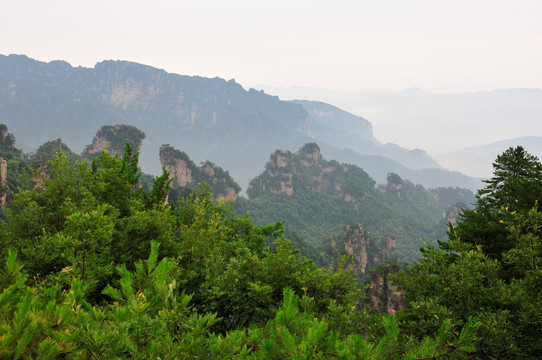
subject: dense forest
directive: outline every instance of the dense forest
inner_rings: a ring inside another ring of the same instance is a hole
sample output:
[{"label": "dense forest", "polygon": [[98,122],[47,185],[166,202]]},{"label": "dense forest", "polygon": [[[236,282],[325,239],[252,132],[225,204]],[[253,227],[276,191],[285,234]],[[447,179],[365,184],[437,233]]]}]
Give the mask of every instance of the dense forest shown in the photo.
[{"label": "dense forest", "polygon": [[[128,143],[121,157],[104,152],[87,163],[66,152],[53,153],[54,141],[33,155],[31,165],[15,155],[14,139],[4,129],[1,150],[9,166],[21,166],[27,176],[14,182],[10,177],[2,188],[10,194],[3,207],[0,240],[0,357],[8,359],[37,358],[242,359],[396,359],[541,358],[542,289],[542,217],[538,207],[542,192],[542,163],[519,146],[507,150],[494,161],[494,175],[476,195],[475,209],[462,211],[455,225],[450,224],[447,240],[434,245],[427,241],[417,262],[403,268],[395,263],[394,286],[403,296],[402,308],[394,314],[380,313],[366,304],[367,288],[358,282],[350,265],[352,257],[342,256],[325,269],[299,254],[284,233],[283,222],[255,225],[248,215],[235,214],[229,201],[217,201],[205,183],[173,203],[167,198],[172,179],[166,170],[147,187],[141,185],[137,151]],[[44,167],[43,160],[47,152],[53,157]]]}]

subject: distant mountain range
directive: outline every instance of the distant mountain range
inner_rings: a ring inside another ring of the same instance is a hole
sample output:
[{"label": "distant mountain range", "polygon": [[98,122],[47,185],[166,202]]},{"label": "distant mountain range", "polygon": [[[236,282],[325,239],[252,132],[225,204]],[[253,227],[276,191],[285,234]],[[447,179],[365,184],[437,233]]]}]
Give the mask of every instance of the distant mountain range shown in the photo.
[{"label": "distant mountain range", "polygon": [[393,172],[425,187],[454,186],[476,189],[480,184],[478,179],[442,169],[424,151],[404,149],[392,144],[382,145],[373,137],[371,122],[328,104],[303,101],[289,102],[253,89],[246,90],[234,81],[170,74],[152,67],[125,61],[103,61],[93,68],[73,67],[64,61],[40,62],[21,55],[0,56],[0,122],[5,123],[16,136],[19,146],[26,151],[35,151],[36,145],[61,137],[71,149],[78,153],[93,139],[95,129],[105,125],[125,124],[135,126],[145,133],[145,141],[141,149],[141,165],[144,172],[159,174],[159,150],[162,144],[168,144],[191,155],[196,164],[209,160],[228,170],[233,178],[245,189],[251,179],[261,172],[269,154],[278,149],[297,151],[304,143],[317,142],[325,156],[360,166],[379,183],[385,183],[387,174]]},{"label": "distant mountain range", "polygon": [[292,103],[300,104],[308,113],[311,130],[311,134],[313,137],[339,149],[350,149],[360,154],[383,156],[401,164],[411,169],[417,169],[440,168],[440,165],[424,151],[419,149],[409,150],[400,147],[394,144],[381,144],[373,135],[371,123],[365,119],[347,112],[327,103],[303,100],[293,100]]},{"label": "distant mountain range", "polygon": [[506,149],[520,145],[524,147],[528,152],[542,160],[542,137],[531,136],[509,139],[485,145],[468,148],[437,157],[438,161],[447,168],[457,170],[461,169],[472,175],[482,177],[489,177],[493,172],[492,164],[498,155],[502,154]]},{"label": "distant mountain range", "polygon": [[[333,104],[352,113],[370,118],[372,122],[375,136],[408,148],[422,148],[431,154],[442,166],[456,170],[472,176],[487,177],[491,175],[491,164],[484,162],[474,166],[470,166],[471,159],[466,159],[462,156],[460,161],[448,162],[447,155],[460,150],[527,136],[535,136],[542,137],[542,89],[507,89],[466,93],[450,93],[438,94],[414,88],[393,92],[345,91],[297,87],[285,88],[257,85],[256,88],[261,89],[270,94],[277,95],[284,99],[311,99]],[[509,144],[520,145],[513,140]],[[465,159],[465,167],[460,166]],[[483,167],[485,171],[479,171]]]}]

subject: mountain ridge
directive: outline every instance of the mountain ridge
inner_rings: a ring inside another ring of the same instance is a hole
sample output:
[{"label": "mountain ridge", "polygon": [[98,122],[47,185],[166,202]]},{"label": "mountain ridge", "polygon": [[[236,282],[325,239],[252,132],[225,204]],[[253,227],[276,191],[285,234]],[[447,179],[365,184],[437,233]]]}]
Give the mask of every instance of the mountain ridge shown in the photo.
[{"label": "mountain ridge", "polygon": [[[252,89],[246,90],[233,80],[171,74],[156,68],[127,61],[110,60],[97,63],[94,68],[72,67],[65,61],[40,62],[21,55],[0,56],[0,121],[5,122],[18,137],[21,148],[28,150],[30,144],[37,144],[61,137],[74,151],[79,152],[91,141],[94,129],[106,125],[125,124],[137,127],[146,134],[146,140],[141,149],[141,165],[145,172],[158,175],[161,169],[157,166],[158,150],[164,142],[191,154],[196,163],[210,160],[229,170],[242,187],[246,188],[250,179],[258,174],[269,153],[277,149],[295,150],[306,143],[316,141],[325,149],[335,149],[332,145],[315,138],[311,131],[309,115],[302,105],[283,101],[277,97]],[[388,167],[391,173],[391,166],[400,172],[405,167],[396,162],[382,161],[377,157],[372,157],[373,167]],[[444,186],[449,174],[443,171],[433,177]],[[469,188],[476,189],[475,179],[463,177]],[[423,176],[418,176],[423,185],[428,185]],[[342,155],[343,151],[336,149],[337,154]],[[348,162],[346,158],[337,158],[341,161]],[[407,171],[399,174],[405,177]],[[380,180],[380,175],[374,177]]]},{"label": "mountain ridge", "polygon": [[[376,135],[385,136],[387,142],[393,142],[410,149],[422,147],[437,159],[441,155],[469,147],[487,144],[505,139],[516,138],[528,135],[542,136],[542,128],[539,123],[542,112],[542,88],[516,88],[457,93],[434,93],[422,89],[414,88],[397,91],[342,91],[302,87],[283,88],[264,85],[254,86],[289,101],[302,96],[306,99],[322,101],[333,104],[351,113],[369,117],[373,123]],[[422,131],[433,136],[418,136]]]}]

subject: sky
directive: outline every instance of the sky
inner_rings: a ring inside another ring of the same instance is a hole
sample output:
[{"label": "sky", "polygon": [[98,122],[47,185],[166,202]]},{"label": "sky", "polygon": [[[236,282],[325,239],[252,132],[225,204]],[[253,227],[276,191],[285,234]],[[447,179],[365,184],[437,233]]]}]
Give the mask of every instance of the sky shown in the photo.
[{"label": "sky", "polygon": [[434,92],[458,92],[508,88],[542,88],[542,2],[538,0],[391,0],[369,1],[275,0],[271,1],[243,0],[218,1],[200,0],[124,1],[21,0],[4,2],[0,14],[0,50],[2,54],[19,53],[43,61],[62,59],[75,66],[93,67],[96,62],[108,59],[133,61],[161,68],[174,73],[234,79],[246,87],[262,84],[285,87],[292,86],[316,87],[337,90],[373,90],[394,91],[415,87]]},{"label": "sky", "polygon": [[91,67],[103,60],[127,60],[153,66],[174,73],[234,79],[246,88],[262,84],[278,87],[300,86],[345,91],[396,91],[412,88],[418,88],[438,93],[473,92],[484,90],[516,88],[542,88],[542,0],[356,0],[271,0],[193,0],[129,1],[19,0],[3,2],[0,12],[0,54],[24,54],[39,61],[64,60],[75,66]]}]

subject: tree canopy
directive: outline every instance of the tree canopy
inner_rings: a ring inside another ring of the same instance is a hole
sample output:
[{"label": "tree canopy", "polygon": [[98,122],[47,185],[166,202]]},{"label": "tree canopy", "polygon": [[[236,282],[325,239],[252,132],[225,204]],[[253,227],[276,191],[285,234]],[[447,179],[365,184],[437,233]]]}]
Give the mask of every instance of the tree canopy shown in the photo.
[{"label": "tree canopy", "polygon": [[[38,186],[19,190],[10,204],[0,232],[0,254],[4,265],[0,269],[0,358],[106,358],[339,359],[394,359],[541,358],[542,302],[538,289],[542,288],[542,216],[536,205],[539,162],[528,154],[519,152],[529,176],[518,176],[505,157],[497,160],[508,170],[488,181],[488,186],[479,192],[477,207],[449,229],[449,241],[439,248],[426,243],[419,261],[393,277],[407,299],[396,315],[378,314],[363,306],[364,291],[347,267],[349,258],[342,258],[331,268],[319,268],[310,260],[298,256],[284,233],[282,223],[255,226],[248,215],[234,215],[230,203],[216,201],[208,186],[203,185],[191,195],[172,205],[166,201],[170,178],[167,172],[153,181],[153,188],[147,192],[139,185],[138,155],[127,145],[122,159],[105,153],[89,162],[72,162],[62,153],[55,156]],[[491,247],[490,231],[508,242]],[[469,233],[476,229],[486,243],[478,243]],[[526,188],[532,193],[516,202],[512,193],[521,195]],[[525,203],[534,200],[530,208]]]}]

